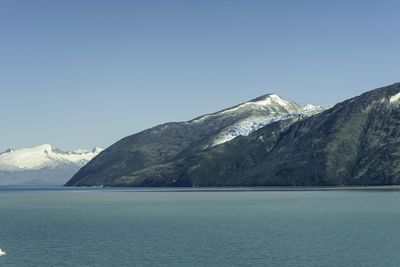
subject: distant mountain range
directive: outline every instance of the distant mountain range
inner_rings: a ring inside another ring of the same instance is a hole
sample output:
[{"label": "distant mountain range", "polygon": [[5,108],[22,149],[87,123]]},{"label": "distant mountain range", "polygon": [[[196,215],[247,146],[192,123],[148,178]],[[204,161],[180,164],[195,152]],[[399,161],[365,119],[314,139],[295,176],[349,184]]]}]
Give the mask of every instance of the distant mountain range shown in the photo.
[{"label": "distant mountain range", "polygon": [[16,149],[10,149],[0,154],[0,185],[63,185],[70,179],[79,168],[83,166],[102,151],[99,147],[92,150],[78,150],[70,152],[66,152],[59,149],[55,149],[46,144],[34,148]]},{"label": "distant mountain range", "polygon": [[238,105],[223,110],[215,113],[204,115],[186,122],[175,122],[163,124],[136,134],[127,137],[119,141],[105,150],[77,172],[67,185],[88,186],[96,185],[115,186],[196,186],[181,177],[181,163],[200,153],[211,151],[223,144],[229,143],[239,137],[248,136],[259,129],[278,121],[293,122],[319,113],[330,107],[307,105],[303,107],[294,102],[282,98],[274,94],[268,94]]}]

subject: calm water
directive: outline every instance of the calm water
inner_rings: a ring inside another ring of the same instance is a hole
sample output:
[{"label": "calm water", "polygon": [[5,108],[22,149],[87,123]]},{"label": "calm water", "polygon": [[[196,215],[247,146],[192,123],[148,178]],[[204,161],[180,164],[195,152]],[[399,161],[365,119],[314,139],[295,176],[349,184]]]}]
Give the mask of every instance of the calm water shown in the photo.
[{"label": "calm water", "polygon": [[0,247],[8,253],[0,259],[0,266],[180,266],[400,266],[400,192],[368,191],[290,191],[192,192],[156,191],[77,190],[0,188]]}]

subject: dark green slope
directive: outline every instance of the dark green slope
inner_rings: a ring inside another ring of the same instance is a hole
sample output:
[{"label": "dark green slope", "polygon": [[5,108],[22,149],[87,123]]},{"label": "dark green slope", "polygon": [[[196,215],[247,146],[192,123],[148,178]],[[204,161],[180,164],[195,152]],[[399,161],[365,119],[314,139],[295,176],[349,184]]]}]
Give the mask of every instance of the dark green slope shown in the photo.
[{"label": "dark green slope", "polygon": [[195,138],[196,130],[183,126],[182,123],[168,123],[122,139],[101,153],[93,160],[79,170],[67,184],[68,185],[97,185],[109,184],[115,179],[125,174],[153,164],[158,164],[164,161],[172,158],[189,147]]},{"label": "dark green slope", "polygon": [[287,100],[284,100],[275,95],[266,95],[216,113],[206,115],[187,122],[183,122],[167,123],[124,138],[102,152],[90,162],[79,170],[66,185],[69,186],[78,185],[76,186],[114,185],[118,179],[132,174],[143,169],[170,162],[174,162],[178,160],[197,153],[201,151],[206,147],[212,146],[221,133],[228,131],[231,127],[244,120],[248,120],[260,118],[267,120],[281,118],[287,116],[291,117],[295,114],[303,112],[301,107],[295,103]]},{"label": "dark green slope", "polygon": [[139,186],[236,186],[287,185],[310,186],[341,185],[377,185],[400,184],[400,96],[397,101],[395,95],[400,93],[400,83],[377,89],[343,102],[320,114],[294,122],[290,120],[270,124],[246,137],[239,137],[230,142],[163,164],[154,165],[115,180],[112,185]]},{"label": "dark green slope", "polygon": [[275,145],[279,138],[281,133],[289,127],[294,122],[300,120],[303,116],[298,117],[269,124],[248,137],[241,136],[231,141],[190,155],[181,159],[163,164],[155,165],[149,167],[132,173],[115,180],[113,186],[212,186],[235,185],[245,185],[248,181],[244,179],[247,172],[258,165],[261,161]]}]

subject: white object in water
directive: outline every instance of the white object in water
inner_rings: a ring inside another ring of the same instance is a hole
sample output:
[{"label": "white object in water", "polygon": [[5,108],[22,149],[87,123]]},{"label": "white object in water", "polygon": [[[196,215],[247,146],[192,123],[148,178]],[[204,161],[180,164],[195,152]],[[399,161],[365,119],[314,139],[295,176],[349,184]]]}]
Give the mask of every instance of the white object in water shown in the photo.
[{"label": "white object in water", "polygon": [[6,255],[6,252],[2,251],[0,247],[0,256],[2,256]]}]

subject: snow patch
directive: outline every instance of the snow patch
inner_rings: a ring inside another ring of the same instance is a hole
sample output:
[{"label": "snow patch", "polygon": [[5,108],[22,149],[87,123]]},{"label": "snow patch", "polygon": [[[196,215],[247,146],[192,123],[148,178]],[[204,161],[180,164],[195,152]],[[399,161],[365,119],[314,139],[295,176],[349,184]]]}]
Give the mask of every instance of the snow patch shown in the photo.
[{"label": "snow patch", "polygon": [[394,103],[399,101],[400,99],[400,92],[390,97],[389,101],[391,102],[389,103]]},{"label": "snow patch", "polygon": [[311,104],[306,104],[302,109],[304,115],[311,116],[319,113],[327,109],[331,108],[332,107],[328,105],[320,106],[321,105],[316,106]]},{"label": "snow patch", "polygon": [[251,116],[232,125],[226,128],[220,132],[214,140],[211,146],[214,146],[230,141],[239,136],[247,136],[257,130],[271,123],[282,120],[293,118],[297,116],[310,116],[315,115],[331,107],[329,106],[316,106],[309,104],[300,109],[292,109],[291,108],[292,112],[271,112],[269,116],[263,115]]},{"label": "snow patch", "polygon": [[315,106],[311,104],[305,104],[307,105],[303,106],[303,110],[306,111],[311,111],[316,109],[317,108],[319,107],[317,106]]},{"label": "snow patch", "polygon": [[267,125],[280,120],[287,119],[301,115],[298,113],[290,113],[292,114],[274,116],[274,115],[267,117],[259,116],[255,117],[251,117],[238,122],[222,130],[214,140],[211,146],[214,146],[230,141],[239,136],[247,136],[257,130]]}]

